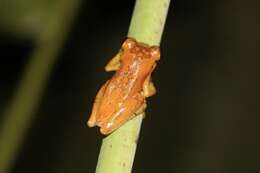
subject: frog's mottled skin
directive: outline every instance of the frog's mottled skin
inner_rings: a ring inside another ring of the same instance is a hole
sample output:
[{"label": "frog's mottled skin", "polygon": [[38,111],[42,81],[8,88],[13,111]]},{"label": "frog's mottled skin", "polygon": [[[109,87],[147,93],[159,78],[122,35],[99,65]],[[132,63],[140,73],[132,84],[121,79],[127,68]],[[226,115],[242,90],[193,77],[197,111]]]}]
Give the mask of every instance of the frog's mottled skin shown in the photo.
[{"label": "frog's mottled skin", "polygon": [[92,113],[88,122],[88,126],[92,127],[95,126],[99,126],[102,134],[108,134],[119,127],[124,123],[135,116],[138,112],[139,113],[143,112],[146,107],[146,102],[145,98],[154,95],[156,91],[154,86],[151,80],[151,74],[154,69],[156,65],[156,61],[160,60],[160,52],[159,47],[155,46],[150,47],[147,45],[142,43],[138,43],[135,39],[131,38],[127,38],[125,42],[124,42],[120,51],[105,67],[106,71],[117,71],[110,80],[109,80],[102,86],[97,95],[93,106]]}]

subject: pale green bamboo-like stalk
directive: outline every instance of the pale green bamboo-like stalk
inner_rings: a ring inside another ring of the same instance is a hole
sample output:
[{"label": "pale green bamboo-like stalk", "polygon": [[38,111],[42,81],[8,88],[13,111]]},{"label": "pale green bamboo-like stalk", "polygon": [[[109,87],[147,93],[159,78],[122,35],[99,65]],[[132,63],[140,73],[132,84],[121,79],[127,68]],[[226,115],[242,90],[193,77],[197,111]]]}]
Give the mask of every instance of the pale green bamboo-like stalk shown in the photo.
[{"label": "pale green bamboo-like stalk", "polygon": [[[103,140],[100,152],[96,169],[96,173],[131,173],[133,163],[140,130],[143,117],[144,117],[144,112],[122,126],[111,134],[105,138]],[[170,1],[171,0],[136,0],[136,2],[130,26],[128,36],[137,39],[138,41],[146,43],[150,45],[159,45],[163,31],[166,18]]]},{"label": "pale green bamboo-like stalk", "polygon": [[19,85],[11,101],[3,115],[4,119],[1,123],[0,134],[0,173],[9,173],[14,162],[20,146],[27,131],[30,128],[33,117],[38,107],[45,87],[52,68],[56,62],[58,53],[64,41],[66,35],[79,6],[79,0],[58,0],[56,10],[51,17],[48,23],[44,23],[42,24],[44,28],[37,43],[37,47],[31,56],[25,70]]}]

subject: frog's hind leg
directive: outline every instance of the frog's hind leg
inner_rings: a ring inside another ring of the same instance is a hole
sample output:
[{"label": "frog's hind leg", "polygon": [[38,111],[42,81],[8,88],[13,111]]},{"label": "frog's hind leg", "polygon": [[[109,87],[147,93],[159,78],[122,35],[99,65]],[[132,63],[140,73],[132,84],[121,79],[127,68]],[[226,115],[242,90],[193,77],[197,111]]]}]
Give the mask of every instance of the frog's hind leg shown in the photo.
[{"label": "frog's hind leg", "polygon": [[117,55],[113,57],[108,63],[105,67],[105,71],[109,72],[110,71],[115,71],[119,69],[121,65],[120,61],[121,57],[121,50],[120,52],[116,54]]},{"label": "frog's hind leg", "polygon": [[109,121],[107,121],[105,125],[100,128],[100,132],[105,135],[110,133],[119,127],[123,124],[137,115],[136,111],[144,111],[144,110],[146,106],[145,101],[143,96],[139,94],[139,95],[136,96],[132,98],[130,98],[125,102],[123,107],[120,108],[118,112],[111,117],[110,117]]},{"label": "frog's hind leg", "polygon": [[144,112],[147,106],[145,99],[144,102],[137,110],[134,114],[134,116],[136,116]]},{"label": "frog's hind leg", "polygon": [[96,122],[98,110],[100,105],[101,100],[104,94],[105,89],[108,82],[106,82],[100,89],[97,94],[93,105],[92,112],[89,119],[87,123],[89,127],[93,127],[95,126],[97,122]]}]

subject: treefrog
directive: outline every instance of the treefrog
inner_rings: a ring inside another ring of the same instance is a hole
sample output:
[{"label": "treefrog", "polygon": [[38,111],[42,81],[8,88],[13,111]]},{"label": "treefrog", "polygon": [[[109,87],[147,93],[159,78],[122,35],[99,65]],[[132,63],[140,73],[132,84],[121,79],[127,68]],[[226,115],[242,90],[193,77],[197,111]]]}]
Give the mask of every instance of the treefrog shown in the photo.
[{"label": "treefrog", "polygon": [[120,50],[115,57],[111,59],[105,67],[105,71],[116,71],[110,80],[105,83],[97,93],[93,106],[91,115],[87,123],[89,127],[99,126],[101,134],[107,135],[138,114],[143,112],[146,108],[146,98],[155,94],[156,90],[151,80],[151,74],[160,58],[160,50],[158,46],[149,46],[146,44],[138,42],[133,38],[127,38],[123,43]]}]

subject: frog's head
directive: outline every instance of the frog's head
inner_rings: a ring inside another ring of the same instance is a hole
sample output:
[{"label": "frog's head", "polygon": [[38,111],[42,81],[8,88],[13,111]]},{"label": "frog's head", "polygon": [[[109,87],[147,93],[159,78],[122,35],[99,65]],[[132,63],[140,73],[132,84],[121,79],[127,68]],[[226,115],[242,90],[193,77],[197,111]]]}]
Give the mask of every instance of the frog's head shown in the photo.
[{"label": "frog's head", "polygon": [[122,50],[125,51],[129,51],[134,54],[140,57],[145,58],[151,58],[156,61],[158,61],[160,58],[160,48],[157,46],[150,46],[144,43],[137,42],[134,38],[132,38],[128,37],[124,42],[122,46]]}]

